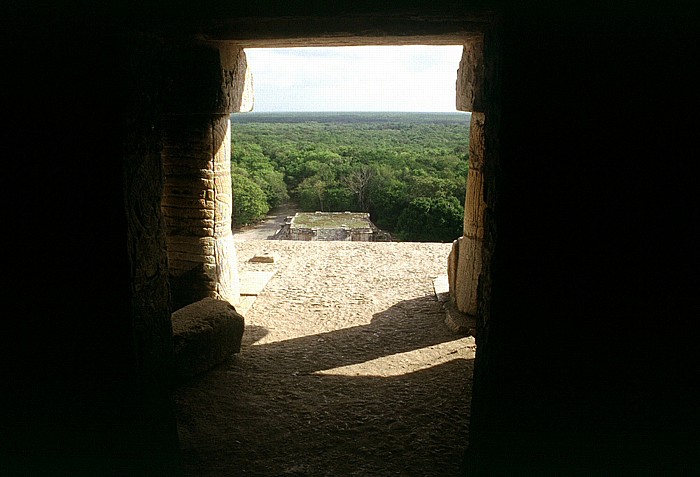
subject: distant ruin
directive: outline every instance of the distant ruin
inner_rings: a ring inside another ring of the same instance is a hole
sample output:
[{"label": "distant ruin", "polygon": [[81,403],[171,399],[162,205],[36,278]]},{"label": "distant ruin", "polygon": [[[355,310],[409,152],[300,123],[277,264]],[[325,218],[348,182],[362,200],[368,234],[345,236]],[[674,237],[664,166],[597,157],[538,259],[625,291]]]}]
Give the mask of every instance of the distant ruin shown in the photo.
[{"label": "distant ruin", "polygon": [[360,241],[364,242],[391,241],[389,234],[380,230],[371,222],[369,213],[341,212],[317,212],[311,213],[297,213],[293,216],[287,217],[285,223],[275,235],[273,239],[282,240],[311,241]]}]

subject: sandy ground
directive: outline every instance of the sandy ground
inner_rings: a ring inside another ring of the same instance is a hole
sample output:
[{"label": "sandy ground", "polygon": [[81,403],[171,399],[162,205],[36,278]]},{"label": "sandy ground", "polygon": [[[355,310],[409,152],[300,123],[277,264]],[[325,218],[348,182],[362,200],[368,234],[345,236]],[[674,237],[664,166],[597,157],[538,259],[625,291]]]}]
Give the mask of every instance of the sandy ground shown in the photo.
[{"label": "sandy ground", "polygon": [[[433,278],[445,273],[449,244],[316,242],[241,240],[237,242],[239,268],[276,272],[245,315],[246,329],[242,350],[222,365],[176,390],[175,398],[179,430],[187,476],[377,476],[414,476],[443,477],[458,476],[462,454],[466,446],[472,369],[475,347],[473,338],[455,335],[443,324],[445,314],[433,291]],[[265,252],[278,256],[276,264],[249,264],[250,257]]]}]

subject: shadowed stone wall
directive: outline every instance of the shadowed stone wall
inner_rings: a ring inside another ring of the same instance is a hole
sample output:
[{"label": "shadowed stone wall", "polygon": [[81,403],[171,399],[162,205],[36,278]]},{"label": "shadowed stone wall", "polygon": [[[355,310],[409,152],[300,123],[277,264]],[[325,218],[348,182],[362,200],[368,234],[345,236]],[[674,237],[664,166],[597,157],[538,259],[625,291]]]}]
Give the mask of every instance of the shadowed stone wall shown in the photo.
[{"label": "shadowed stone wall", "polygon": [[686,334],[699,309],[689,290],[697,285],[697,232],[691,232],[692,162],[682,158],[692,147],[699,99],[696,90],[698,43],[697,18],[667,7],[591,8],[589,4],[566,8],[547,2],[536,6],[530,2],[505,8],[495,31],[484,36],[485,85],[500,85],[488,98],[484,127],[484,244],[479,288],[477,348],[465,475],[684,475],[690,466],[697,467],[697,395],[691,388],[692,362],[697,359],[696,337]]}]

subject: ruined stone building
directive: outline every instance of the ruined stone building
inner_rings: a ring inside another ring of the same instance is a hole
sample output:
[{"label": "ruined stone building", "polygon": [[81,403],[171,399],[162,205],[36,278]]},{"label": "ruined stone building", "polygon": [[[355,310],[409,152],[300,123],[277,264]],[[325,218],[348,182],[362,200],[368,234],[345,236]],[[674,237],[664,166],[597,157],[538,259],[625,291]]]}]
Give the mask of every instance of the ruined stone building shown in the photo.
[{"label": "ruined stone building", "polygon": [[2,475],[178,475],[178,439],[169,395],[173,350],[171,312],[206,296],[237,301],[238,276],[227,264],[235,253],[230,231],[231,195],[229,174],[230,112],[247,109],[245,47],[386,44],[465,44],[463,61],[457,76],[457,108],[472,112],[469,193],[464,235],[451,257],[457,272],[453,289],[479,323],[468,449],[463,475],[681,475],[692,472],[698,441],[697,370],[689,366],[698,349],[688,324],[697,319],[698,237],[696,200],[698,20],[684,2],[659,2],[658,6],[598,2],[567,8],[559,2],[439,1],[145,1],[135,2],[9,2],[0,17],[3,210],[5,241],[3,290],[0,467]]},{"label": "ruined stone building", "polygon": [[386,235],[380,235],[379,230],[371,221],[368,213],[334,212],[316,212],[314,213],[297,213],[289,218],[275,236],[275,239],[305,241],[354,241],[367,242],[376,241],[378,237],[382,238]]}]

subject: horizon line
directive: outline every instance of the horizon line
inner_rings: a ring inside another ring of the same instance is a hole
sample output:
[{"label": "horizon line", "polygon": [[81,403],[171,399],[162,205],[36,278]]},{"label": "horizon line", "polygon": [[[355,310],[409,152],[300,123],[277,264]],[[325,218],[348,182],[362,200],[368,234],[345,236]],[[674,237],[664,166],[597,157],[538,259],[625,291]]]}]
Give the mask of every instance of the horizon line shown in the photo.
[{"label": "horizon line", "polygon": [[455,111],[413,111],[391,110],[383,110],[381,111],[373,110],[302,110],[273,110],[269,111],[258,111],[236,112],[230,114],[235,114],[268,113],[283,113],[287,114],[292,113],[402,113],[433,114],[458,113],[461,114],[471,114],[471,112],[454,110]]}]

